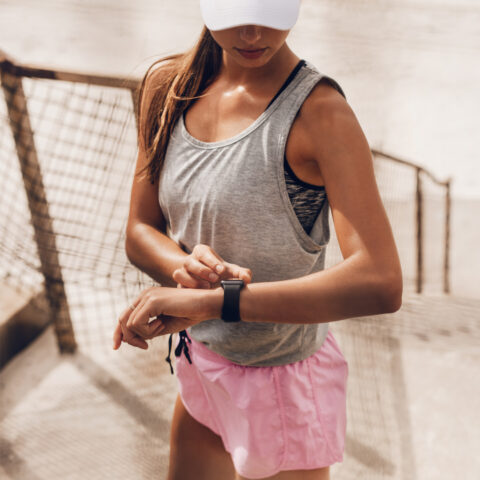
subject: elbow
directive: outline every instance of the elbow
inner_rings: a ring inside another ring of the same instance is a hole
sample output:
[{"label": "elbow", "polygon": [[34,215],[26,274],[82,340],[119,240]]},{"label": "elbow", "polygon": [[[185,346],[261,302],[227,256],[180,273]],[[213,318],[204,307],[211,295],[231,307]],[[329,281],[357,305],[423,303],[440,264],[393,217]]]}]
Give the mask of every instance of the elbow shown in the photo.
[{"label": "elbow", "polygon": [[129,261],[132,262],[131,255],[130,257],[129,245],[128,236],[125,240],[125,244],[124,247],[126,256]]},{"label": "elbow", "polygon": [[130,245],[129,243],[128,236],[125,240],[125,252],[126,256],[130,263],[134,263],[132,261],[131,251],[129,245]]},{"label": "elbow", "polygon": [[403,286],[403,280],[401,271],[400,271],[387,275],[383,276],[380,288],[382,300],[382,307],[383,313],[393,313],[399,310],[402,306]]},{"label": "elbow", "polygon": [[134,265],[135,265],[134,261],[133,250],[134,250],[132,237],[132,233],[127,229],[125,240],[124,249],[125,247],[125,253],[128,260]]}]

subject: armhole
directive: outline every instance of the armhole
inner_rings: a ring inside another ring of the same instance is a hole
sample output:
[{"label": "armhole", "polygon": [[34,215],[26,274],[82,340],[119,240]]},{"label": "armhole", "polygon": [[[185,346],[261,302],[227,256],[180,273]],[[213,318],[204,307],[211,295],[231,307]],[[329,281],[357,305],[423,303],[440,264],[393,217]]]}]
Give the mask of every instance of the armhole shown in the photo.
[{"label": "armhole", "polygon": [[[286,156],[286,152],[284,150],[284,156],[283,160],[284,166],[284,176],[286,171],[294,179],[296,183],[306,188],[317,190],[325,190],[325,185],[319,186],[315,185],[305,182],[297,177],[290,165]],[[342,95],[346,101],[346,96],[343,90],[337,81],[331,77],[327,75],[322,75],[317,83],[325,81]],[[311,93],[311,90],[307,96]]]},{"label": "armhole", "polygon": [[290,177],[294,180],[296,184],[310,190],[321,191],[325,191],[325,186],[323,185],[317,185],[311,184],[302,180],[299,178],[297,176],[291,167],[286,156],[286,154],[284,154],[284,173],[288,173]]},{"label": "armhole", "polygon": [[345,99],[346,101],[346,96],[343,90],[337,81],[330,77],[326,75],[323,75],[319,82],[325,81],[331,86],[337,90]]}]

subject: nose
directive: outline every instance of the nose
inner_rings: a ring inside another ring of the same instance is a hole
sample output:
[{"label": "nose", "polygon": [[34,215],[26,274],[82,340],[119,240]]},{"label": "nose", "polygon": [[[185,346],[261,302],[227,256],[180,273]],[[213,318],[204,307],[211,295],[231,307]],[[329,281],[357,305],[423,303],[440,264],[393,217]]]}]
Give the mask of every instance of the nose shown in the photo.
[{"label": "nose", "polygon": [[261,26],[255,25],[241,25],[239,28],[239,33],[241,40],[247,43],[251,44],[255,44],[261,37]]}]

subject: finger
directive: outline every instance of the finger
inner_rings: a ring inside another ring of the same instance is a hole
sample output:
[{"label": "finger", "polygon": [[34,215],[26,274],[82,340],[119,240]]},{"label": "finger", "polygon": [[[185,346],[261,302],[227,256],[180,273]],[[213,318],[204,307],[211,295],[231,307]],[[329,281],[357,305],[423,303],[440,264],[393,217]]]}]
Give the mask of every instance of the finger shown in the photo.
[{"label": "finger", "polygon": [[225,268],[223,259],[208,245],[197,245],[192,252],[192,256],[197,259],[212,270],[218,274],[222,274],[224,272]]},{"label": "finger", "polygon": [[156,288],[154,287],[150,287],[140,293],[122,313],[118,319],[118,323],[125,324],[128,320],[137,307],[141,304],[144,299],[144,296],[146,292],[152,288]]},{"label": "finger", "polygon": [[226,271],[222,277],[223,279],[240,278],[244,280],[251,280],[251,275],[250,270],[228,262],[224,262],[226,266]]},{"label": "finger", "polygon": [[[174,317],[167,315],[158,315],[157,318],[148,324],[149,333],[148,334],[148,339],[154,338],[156,336],[165,333],[164,331],[168,328],[168,324],[169,320],[175,319],[178,317]],[[147,338],[142,335],[140,336],[145,339]]]},{"label": "finger", "polygon": [[194,275],[186,271],[184,267],[181,269],[177,269],[174,273],[174,280],[179,283],[186,288],[204,288],[202,289],[210,288],[211,286],[210,282],[197,277]]},{"label": "finger", "polygon": [[125,323],[133,312],[134,311],[130,306],[126,308],[119,317],[118,319],[118,323]]},{"label": "finger", "polygon": [[251,281],[251,271],[248,269],[241,267],[235,265],[232,269],[232,274],[234,278],[238,278],[242,279],[246,283],[250,283]]},{"label": "finger", "polygon": [[113,336],[113,348],[114,350],[118,349],[121,345],[123,336],[121,327],[120,323],[117,323]]},{"label": "finger", "polygon": [[135,346],[144,349],[148,349],[148,343],[143,339],[137,336],[124,325],[120,324],[122,328],[123,337],[125,342],[133,346]]},{"label": "finger", "polygon": [[[157,315],[157,312],[153,311],[152,302],[145,298],[137,307],[133,315],[129,319],[126,324],[127,327],[137,335],[143,339],[147,339],[152,338],[152,333],[157,328],[159,323],[161,323],[161,315]],[[151,318],[156,318],[152,321],[150,321]]]},{"label": "finger", "polygon": [[159,319],[159,322],[155,321],[156,325],[156,327],[152,330],[151,334],[151,338],[155,337],[161,334],[164,334],[166,330],[167,326],[164,320],[165,319]]},{"label": "finger", "polygon": [[159,332],[165,328],[165,324],[162,318],[159,317],[154,320],[146,324],[134,326],[132,329],[138,336],[144,339],[150,339],[154,337]]},{"label": "finger", "polygon": [[136,300],[136,307],[134,311],[130,309],[130,313],[127,319],[118,322],[121,326],[123,336],[123,340],[133,346],[136,346],[140,348],[147,349],[148,345],[146,341],[134,331],[130,327],[134,319],[146,301],[146,297],[142,293],[142,297],[140,297],[140,301]]},{"label": "finger", "polygon": [[164,326],[163,328],[160,327],[152,333],[152,338],[158,336],[167,335],[171,333],[176,333],[188,327],[191,322],[188,318],[184,317],[178,317],[167,315],[162,315],[162,322]]},{"label": "finger", "polygon": [[252,277],[252,273],[250,269],[243,269],[243,271],[240,278],[242,278],[246,284],[251,283]]},{"label": "finger", "polygon": [[[135,319],[138,315],[148,298],[144,297],[137,303],[135,310],[133,310],[126,320],[125,322],[120,322],[123,324],[129,329],[132,330],[134,323],[133,323]],[[148,322],[148,317],[147,320]]]},{"label": "finger", "polygon": [[202,256],[199,260],[193,256],[190,256],[185,262],[184,269],[195,278],[210,282],[210,283],[218,281],[219,276],[214,270],[216,263],[210,267],[204,260]]},{"label": "finger", "polygon": [[166,327],[165,323],[160,320],[155,320],[154,322],[150,322],[148,325],[141,328],[137,328],[135,332],[138,338],[145,340],[148,340],[153,338],[162,332]]}]

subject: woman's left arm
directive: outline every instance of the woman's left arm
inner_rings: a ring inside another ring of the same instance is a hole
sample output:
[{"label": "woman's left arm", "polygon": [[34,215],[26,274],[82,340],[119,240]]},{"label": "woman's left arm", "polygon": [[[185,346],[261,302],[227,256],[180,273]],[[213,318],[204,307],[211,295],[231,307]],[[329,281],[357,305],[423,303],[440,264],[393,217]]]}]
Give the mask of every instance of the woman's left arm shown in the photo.
[{"label": "woman's left arm", "polygon": [[[339,244],[344,260],[333,267],[299,278],[281,281],[252,283],[243,288],[240,295],[240,315],[243,321],[287,323],[324,323],[353,317],[395,312],[401,307],[403,286],[401,266],[390,223],[383,205],[375,178],[372,157],[368,142],[351,107],[340,94],[329,87],[319,88],[311,102],[306,102],[301,111],[302,126],[308,134],[312,156],[317,163],[323,177]],[[211,318],[219,318],[223,299],[222,288],[204,292],[211,297]]]}]

